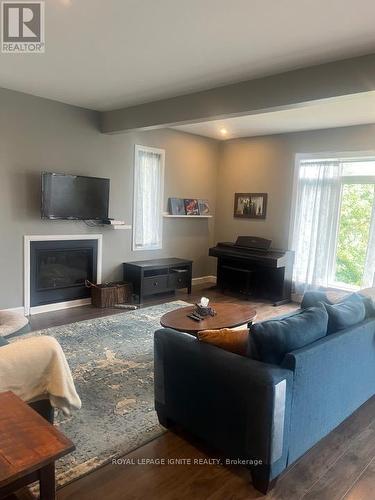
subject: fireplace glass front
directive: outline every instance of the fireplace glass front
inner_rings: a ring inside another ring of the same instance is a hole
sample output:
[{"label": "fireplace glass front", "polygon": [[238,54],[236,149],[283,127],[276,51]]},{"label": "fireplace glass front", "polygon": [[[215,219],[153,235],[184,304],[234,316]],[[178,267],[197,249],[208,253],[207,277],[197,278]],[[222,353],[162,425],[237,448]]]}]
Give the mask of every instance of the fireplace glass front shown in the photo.
[{"label": "fireplace glass front", "polygon": [[86,280],[92,279],[93,253],[93,249],[73,249],[71,250],[39,250],[37,253],[37,278],[36,287],[38,291],[51,289],[80,286],[84,285]]},{"label": "fireplace glass front", "polygon": [[97,240],[71,240],[51,241],[32,241],[30,248],[30,306],[36,306],[86,298],[90,297],[90,291],[85,285],[86,280],[96,282],[97,255],[98,245]]}]

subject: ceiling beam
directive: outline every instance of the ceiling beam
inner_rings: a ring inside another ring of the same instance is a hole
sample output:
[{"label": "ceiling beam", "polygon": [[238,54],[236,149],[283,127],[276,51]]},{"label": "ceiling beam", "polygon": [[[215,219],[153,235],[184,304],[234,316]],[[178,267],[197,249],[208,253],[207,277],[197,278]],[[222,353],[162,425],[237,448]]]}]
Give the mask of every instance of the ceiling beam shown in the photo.
[{"label": "ceiling beam", "polygon": [[313,101],[375,90],[375,54],[367,55],[295,70],[275,75],[224,86],[203,91],[101,113],[101,132],[106,133],[114,133],[150,129],[251,114],[291,107]]}]

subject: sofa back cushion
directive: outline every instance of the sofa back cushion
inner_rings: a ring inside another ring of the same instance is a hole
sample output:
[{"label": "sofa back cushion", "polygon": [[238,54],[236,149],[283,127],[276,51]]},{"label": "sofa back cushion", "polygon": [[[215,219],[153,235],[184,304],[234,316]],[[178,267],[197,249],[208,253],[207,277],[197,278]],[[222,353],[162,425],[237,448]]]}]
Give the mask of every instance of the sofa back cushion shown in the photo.
[{"label": "sofa back cushion", "polygon": [[366,314],[366,308],[363,300],[358,294],[352,294],[347,297],[341,302],[337,304],[324,304],[328,314],[328,334],[334,333],[348,328],[364,321]]},{"label": "sofa back cushion", "polygon": [[267,363],[276,364],[280,364],[286,354],[309,344],[325,336],[327,332],[328,318],[328,314],[323,305],[316,307],[311,307],[289,317],[277,320],[270,320],[253,324],[250,330],[248,356]]},{"label": "sofa back cushion", "polygon": [[375,316],[375,287],[371,287],[369,288],[361,289],[358,293],[361,298],[363,299],[366,311],[366,318],[374,318]]},{"label": "sofa back cushion", "polygon": [[370,319],[375,317],[375,304],[374,300],[370,297],[362,296],[362,294],[360,294],[362,298],[365,307],[366,315],[366,319]]},{"label": "sofa back cushion", "polygon": [[304,293],[301,304],[301,309],[306,309],[306,308],[319,306],[320,303],[328,304],[332,304],[333,302],[328,297],[326,292],[317,290],[318,291],[308,291]]},{"label": "sofa back cushion", "polygon": [[310,291],[305,292],[301,304],[301,309],[303,309],[319,305],[319,303],[330,304],[330,305],[344,302],[347,300],[351,300],[354,295],[358,296],[364,303],[366,314],[366,319],[373,318],[375,317],[375,288],[369,288],[358,291],[358,294],[338,292]]}]

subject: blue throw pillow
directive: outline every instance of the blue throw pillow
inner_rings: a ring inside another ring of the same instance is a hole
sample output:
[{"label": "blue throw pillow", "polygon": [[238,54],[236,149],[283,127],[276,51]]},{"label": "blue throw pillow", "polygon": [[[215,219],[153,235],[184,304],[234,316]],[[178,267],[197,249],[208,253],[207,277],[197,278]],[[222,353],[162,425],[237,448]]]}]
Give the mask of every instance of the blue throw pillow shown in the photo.
[{"label": "blue throw pillow", "polygon": [[341,330],[348,328],[363,321],[366,316],[366,310],[363,299],[357,294],[353,293],[341,302],[336,304],[324,304],[329,317],[328,324],[328,334],[334,333]]},{"label": "blue throw pillow", "polygon": [[308,308],[295,315],[279,320],[270,320],[253,324],[250,329],[249,341],[248,356],[267,363],[276,364],[280,364],[286,354],[290,352],[305,346],[325,336],[327,332],[328,315],[323,305],[319,305],[321,306]]},{"label": "blue throw pillow", "polygon": [[307,291],[306,293],[305,291],[301,304],[301,309],[306,309],[306,308],[319,306],[320,303],[331,304],[333,303],[327,298],[326,292],[322,291]]}]

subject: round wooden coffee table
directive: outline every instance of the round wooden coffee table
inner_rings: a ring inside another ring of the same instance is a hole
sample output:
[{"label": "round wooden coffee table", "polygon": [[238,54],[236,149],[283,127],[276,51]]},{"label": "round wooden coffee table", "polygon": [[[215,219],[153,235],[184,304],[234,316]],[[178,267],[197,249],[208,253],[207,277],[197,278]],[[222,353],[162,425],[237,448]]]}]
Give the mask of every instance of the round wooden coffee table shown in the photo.
[{"label": "round wooden coffee table", "polygon": [[217,312],[215,317],[209,316],[201,321],[196,321],[186,316],[194,311],[195,306],[188,306],[174,310],[163,315],[160,321],[162,327],[171,328],[178,331],[194,334],[203,330],[214,330],[224,328],[234,328],[239,326],[251,324],[256,315],[256,310],[250,306],[232,303],[209,303]]}]

